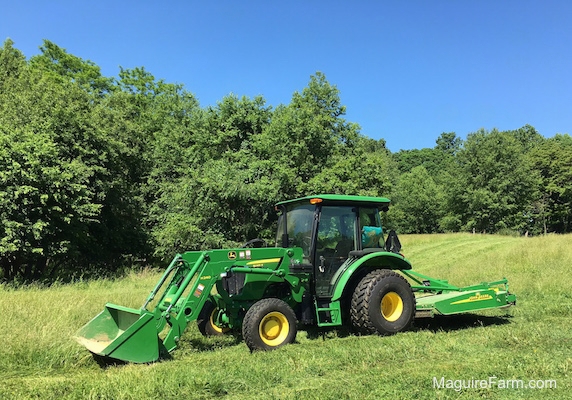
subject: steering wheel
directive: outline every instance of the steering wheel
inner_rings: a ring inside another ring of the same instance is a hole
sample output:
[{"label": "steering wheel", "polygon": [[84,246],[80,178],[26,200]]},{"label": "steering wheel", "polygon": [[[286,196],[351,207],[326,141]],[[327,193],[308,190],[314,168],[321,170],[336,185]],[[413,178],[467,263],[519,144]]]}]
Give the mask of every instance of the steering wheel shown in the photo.
[{"label": "steering wheel", "polygon": [[308,252],[311,246],[312,241],[312,237],[310,236],[303,236],[302,239],[302,243],[306,250],[307,248]]},{"label": "steering wheel", "polygon": [[253,248],[268,247],[266,241],[262,239],[258,238],[255,238],[248,241],[242,246],[240,247],[244,248],[251,247]]}]

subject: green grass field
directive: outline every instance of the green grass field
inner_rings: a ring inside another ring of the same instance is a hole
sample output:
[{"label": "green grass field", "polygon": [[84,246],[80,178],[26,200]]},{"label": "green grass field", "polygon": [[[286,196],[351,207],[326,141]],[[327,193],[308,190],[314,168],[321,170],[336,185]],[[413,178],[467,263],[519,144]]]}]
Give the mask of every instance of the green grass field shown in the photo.
[{"label": "green grass field", "polygon": [[[19,289],[0,286],[0,399],[25,398],[52,399],[298,399],[442,399],[451,398],[472,399],[569,398],[572,387],[572,297],[569,270],[572,265],[572,235],[523,238],[488,235],[448,234],[402,236],[403,251],[419,272],[461,285],[508,277],[511,291],[518,295],[517,306],[509,310],[418,320],[412,330],[389,337],[351,335],[344,331],[316,332],[298,332],[296,343],[271,352],[249,352],[245,344],[231,336],[219,338],[203,338],[194,325],[187,330],[171,360],[147,365],[123,365],[100,367],[89,353],[71,338],[76,330],[102,310],[106,302],[139,308],[158,278],[157,273],[143,272],[118,280],[104,280],[41,288],[33,286]],[[490,379],[497,382],[489,388],[435,388],[433,379],[454,385]],[[553,379],[558,388],[537,389],[510,387],[519,385],[519,379],[526,385],[533,380],[548,386]]]}]

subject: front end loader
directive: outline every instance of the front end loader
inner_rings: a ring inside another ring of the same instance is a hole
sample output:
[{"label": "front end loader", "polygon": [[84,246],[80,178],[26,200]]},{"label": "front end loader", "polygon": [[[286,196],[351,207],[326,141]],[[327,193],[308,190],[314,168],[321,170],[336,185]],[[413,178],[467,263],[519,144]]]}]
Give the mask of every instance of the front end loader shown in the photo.
[{"label": "front end loader", "polygon": [[231,249],[187,252],[176,255],[139,310],[107,303],[103,311],[76,332],[76,340],[94,354],[110,359],[139,363],[153,362],[166,357],[177,347],[188,323],[196,322],[202,335],[219,335],[228,332],[240,332],[250,350],[271,350],[294,341],[298,326],[336,327],[347,325],[359,333],[389,335],[408,329],[415,318],[447,315],[508,307],[516,303],[516,296],[509,292],[507,279],[465,287],[456,287],[443,280],[431,278],[411,270],[411,263],[400,253],[401,245],[394,231],[384,234],[379,211],[386,211],[390,202],[386,198],[324,194],[280,202],[276,207],[280,214],[275,247],[248,247],[267,244],[261,239],[253,239],[244,247]]}]

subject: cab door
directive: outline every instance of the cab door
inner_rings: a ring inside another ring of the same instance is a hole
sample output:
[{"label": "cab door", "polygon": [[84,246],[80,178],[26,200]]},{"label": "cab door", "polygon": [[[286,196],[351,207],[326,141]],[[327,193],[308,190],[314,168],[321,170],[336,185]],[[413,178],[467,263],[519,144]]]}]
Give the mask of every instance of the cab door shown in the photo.
[{"label": "cab door", "polygon": [[314,257],[316,295],[320,297],[331,296],[331,291],[332,279],[343,264],[349,257],[349,252],[357,249],[358,244],[357,239],[357,221],[356,208],[345,206],[322,206],[318,222],[316,237]]}]

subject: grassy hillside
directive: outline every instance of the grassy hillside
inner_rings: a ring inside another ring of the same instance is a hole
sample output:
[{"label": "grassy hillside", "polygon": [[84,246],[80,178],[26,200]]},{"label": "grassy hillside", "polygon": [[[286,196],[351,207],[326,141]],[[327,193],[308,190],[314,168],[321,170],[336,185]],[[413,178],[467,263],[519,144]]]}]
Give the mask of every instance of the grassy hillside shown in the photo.
[{"label": "grassy hillside", "polygon": [[[193,324],[187,331],[171,360],[149,365],[124,365],[101,368],[85,349],[72,340],[74,332],[102,309],[106,301],[139,308],[159,276],[151,272],[135,274],[117,281],[105,280],[42,288],[32,287],[16,290],[0,285],[0,399],[25,398],[137,399],[148,398],[179,399],[259,399],[278,398],[282,399],[481,398],[569,398],[572,373],[572,342],[569,325],[572,314],[572,294],[568,271],[572,263],[572,235],[525,238],[481,235],[453,234],[449,235],[414,235],[401,237],[404,252],[417,271],[461,285],[508,277],[511,291],[518,295],[518,305],[510,310],[417,321],[413,330],[390,337],[367,336],[357,337],[342,331],[333,331],[322,334],[299,332],[296,343],[272,352],[249,353],[245,344],[231,337],[204,339]],[[494,388],[434,389],[434,379],[475,381],[495,377],[497,384]],[[499,381],[512,379],[531,380],[557,380],[557,389],[499,389]]]}]

